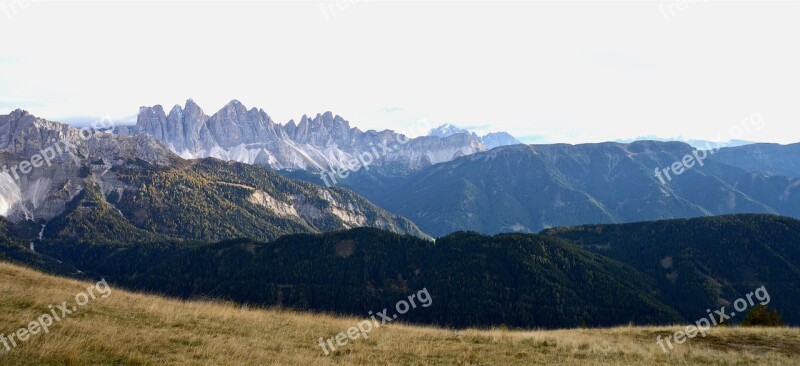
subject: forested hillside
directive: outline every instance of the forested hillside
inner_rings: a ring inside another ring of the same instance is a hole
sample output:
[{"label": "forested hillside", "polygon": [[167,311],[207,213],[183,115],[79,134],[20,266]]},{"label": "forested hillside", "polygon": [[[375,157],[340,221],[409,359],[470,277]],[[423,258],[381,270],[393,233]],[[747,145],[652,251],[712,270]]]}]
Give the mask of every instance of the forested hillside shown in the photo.
[{"label": "forested hillside", "polygon": [[761,286],[765,286],[771,296],[771,307],[778,310],[785,319],[794,324],[800,323],[800,243],[800,220],[768,215],[732,215],[706,218],[673,220],[615,225],[600,225],[547,229],[544,234],[568,240],[596,253],[618,260],[639,270],[655,281],[662,296],[688,319],[703,316],[709,307],[726,305]]},{"label": "forested hillside", "polygon": [[[119,286],[184,298],[217,298],[248,304],[359,315],[393,306],[398,300],[425,287],[437,305],[407,313],[403,320],[456,327],[497,326],[536,328],[676,323],[694,320],[764,285],[771,296],[770,308],[778,310],[788,324],[799,324],[800,272],[795,264],[800,262],[800,252],[796,238],[800,237],[800,221],[771,215],[738,215],[721,217],[626,224],[555,228],[538,234],[501,234],[490,236],[469,232],[456,232],[433,241],[376,229],[362,228],[323,234],[291,234],[269,242],[241,239],[212,243],[200,241],[158,240],[147,243],[124,244],[119,242],[37,241],[36,254],[17,243],[3,248],[5,255],[40,267],[57,263],[59,268],[73,268],[87,276],[104,277]],[[25,229],[13,226],[8,232],[17,231]]]},{"label": "forested hillside", "polygon": [[85,271],[133,289],[153,291],[184,298],[213,297],[249,304],[362,315],[369,311],[378,311],[419,290],[427,287],[436,305],[405,314],[403,320],[458,327],[504,325],[516,327],[567,327],[583,325],[664,324],[682,320],[674,310],[654,295],[654,282],[631,268],[588,252],[558,239],[534,235],[510,234],[491,237],[472,233],[456,233],[433,242],[373,229],[361,229],[318,235],[289,235],[270,243],[237,240],[205,245],[178,244],[119,246],[51,245],[43,250]]}]

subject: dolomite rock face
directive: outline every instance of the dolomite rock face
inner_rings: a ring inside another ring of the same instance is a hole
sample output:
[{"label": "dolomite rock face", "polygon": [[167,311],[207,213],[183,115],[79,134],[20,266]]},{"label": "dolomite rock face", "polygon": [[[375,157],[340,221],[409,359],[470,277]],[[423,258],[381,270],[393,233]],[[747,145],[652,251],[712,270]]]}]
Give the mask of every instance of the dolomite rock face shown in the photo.
[{"label": "dolomite rock face", "polygon": [[188,100],[183,108],[176,105],[166,115],[163,106],[141,107],[136,126],[117,129],[119,134],[149,135],[158,139],[183,158],[215,157],[221,159],[261,165],[276,169],[299,169],[316,171],[339,168],[348,169],[350,162],[362,155],[370,154],[373,161],[371,165],[379,166],[391,163],[399,163],[408,168],[414,170],[486,150],[485,146],[477,136],[465,133],[442,136],[428,136],[412,139],[390,130],[378,131],[363,131],[351,127],[348,121],[337,115],[328,112],[311,117],[304,115],[297,123],[293,120],[283,125],[275,123],[262,109],[248,109],[237,100],[233,100],[212,116],[207,116],[192,100]]},{"label": "dolomite rock face", "polygon": [[[15,110],[12,114],[0,116],[0,159],[3,167],[0,173],[0,214],[13,221],[29,219],[49,219],[63,212],[65,206],[90,182],[103,181],[103,177],[112,167],[123,165],[131,161],[141,160],[159,166],[167,166],[173,163],[177,157],[166,147],[157,140],[148,136],[118,136],[108,133],[77,129],[67,125],[38,118],[22,110]],[[119,188],[121,182],[105,183],[107,189]]]}]

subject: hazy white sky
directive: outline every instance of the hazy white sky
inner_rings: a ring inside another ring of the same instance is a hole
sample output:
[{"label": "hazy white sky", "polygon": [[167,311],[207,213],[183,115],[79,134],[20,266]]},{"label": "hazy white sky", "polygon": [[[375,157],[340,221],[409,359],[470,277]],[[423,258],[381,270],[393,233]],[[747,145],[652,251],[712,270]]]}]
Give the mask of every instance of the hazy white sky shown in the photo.
[{"label": "hazy white sky", "polygon": [[741,139],[787,143],[800,141],[800,2],[694,2],[678,7],[678,2],[574,2],[399,2],[334,0],[294,2],[90,2],[2,1],[0,8],[0,114],[21,107],[48,119],[64,121],[79,116],[111,115],[118,120],[134,116],[141,105],[161,104],[168,108],[192,98],[211,115],[234,97],[249,107],[262,107],[279,123],[330,109],[363,129],[393,129],[416,135],[422,132],[419,126],[449,123],[482,131],[505,130],[529,142],[592,142],[647,135],[728,140],[730,128],[757,111],[767,123],[763,130],[746,132]]}]

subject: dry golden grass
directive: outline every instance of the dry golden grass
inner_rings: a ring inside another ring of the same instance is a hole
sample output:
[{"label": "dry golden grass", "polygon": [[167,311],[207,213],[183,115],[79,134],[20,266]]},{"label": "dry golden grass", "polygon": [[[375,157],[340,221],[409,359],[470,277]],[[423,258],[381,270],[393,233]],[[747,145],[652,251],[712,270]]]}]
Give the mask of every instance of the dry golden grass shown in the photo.
[{"label": "dry golden grass", "polygon": [[[655,344],[656,334],[666,335],[680,328],[648,328],[636,327],[522,332],[498,330],[472,330],[458,331],[394,324],[372,331],[368,340],[353,340],[339,352],[325,357],[317,343],[319,337],[328,338],[353,326],[362,319],[307,314],[289,311],[249,309],[227,304],[208,302],[184,302],[114,289],[110,297],[93,301],[68,318],[53,326],[48,334],[40,334],[0,357],[0,365],[332,365],[520,365],[543,364],[604,365],[741,364],[800,365],[800,329],[714,329],[707,338],[691,339],[667,356]],[[47,305],[73,301],[75,295],[92,284],[50,276],[0,262],[0,334],[10,334],[49,310]]]}]

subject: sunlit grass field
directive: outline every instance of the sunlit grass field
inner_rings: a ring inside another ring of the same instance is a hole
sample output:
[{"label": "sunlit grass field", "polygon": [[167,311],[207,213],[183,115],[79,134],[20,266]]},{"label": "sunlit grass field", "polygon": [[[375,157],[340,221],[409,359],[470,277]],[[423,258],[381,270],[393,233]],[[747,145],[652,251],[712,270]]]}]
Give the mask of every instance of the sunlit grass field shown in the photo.
[{"label": "sunlit grass field", "polygon": [[[92,300],[74,314],[50,327],[49,333],[36,335],[0,357],[0,365],[396,365],[519,365],[552,364],[583,365],[664,365],[687,364],[718,365],[800,365],[800,329],[714,328],[707,337],[692,339],[665,355],[655,342],[656,335],[668,336],[682,327],[624,327],[609,329],[585,329],[546,331],[468,330],[458,331],[393,323],[372,331],[367,339],[349,340],[346,346],[328,356],[324,355],[318,343],[320,337],[329,338],[354,326],[362,319],[286,311],[245,308],[231,304],[199,301],[186,302],[114,289],[108,298]],[[74,303],[74,296],[94,284],[55,277],[5,263],[0,263],[0,333],[10,335],[49,311],[48,304]]]}]

